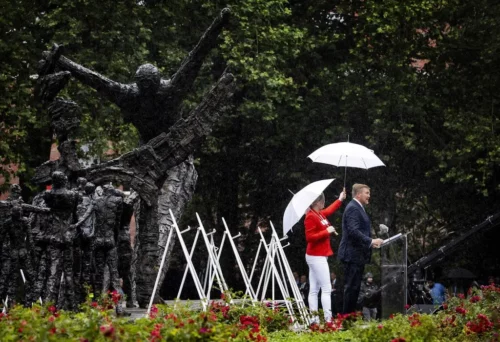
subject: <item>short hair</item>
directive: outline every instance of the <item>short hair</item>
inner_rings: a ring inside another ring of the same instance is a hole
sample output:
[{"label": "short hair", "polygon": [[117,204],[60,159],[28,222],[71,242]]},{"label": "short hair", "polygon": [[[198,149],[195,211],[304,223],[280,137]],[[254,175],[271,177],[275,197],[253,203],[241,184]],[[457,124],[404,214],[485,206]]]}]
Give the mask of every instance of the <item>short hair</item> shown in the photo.
[{"label": "short hair", "polygon": [[83,177],[78,177],[77,180],[77,184],[78,184],[81,185],[79,184],[85,185],[87,183],[87,179]]},{"label": "short hair", "polygon": [[359,184],[357,183],[353,185],[352,190],[352,197],[355,198],[357,194],[361,192],[361,190],[365,188],[369,190],[370,190],[370,187],[364,184]]},{"label": "short hair", "polygon": [[325,197],[324,193],[322,193],[311,203],[310,207],[312,207],[316,204],[321,201],[325,201]]},{"label": "short hair", "polygon": [[90,194],[94,192],[96,187],[95,184],[91,183],[92,182],[87,182],[84,187],[84,189],[85,193]]},{"label": "short hair", "polygon": [[56,171],[51,174],[52,182],[52,184],[54,188],[63,188],[66,186],[67,182],[67,178],[65,174],[63,172],[59,171]]},{"label": "short hair", "polygon": [[155,78],[159,77],[159,71],[154,65],[147,63],[148,64],[141,65],[137,70],[135,75],[136,79],[148,78],[152,77]]}]

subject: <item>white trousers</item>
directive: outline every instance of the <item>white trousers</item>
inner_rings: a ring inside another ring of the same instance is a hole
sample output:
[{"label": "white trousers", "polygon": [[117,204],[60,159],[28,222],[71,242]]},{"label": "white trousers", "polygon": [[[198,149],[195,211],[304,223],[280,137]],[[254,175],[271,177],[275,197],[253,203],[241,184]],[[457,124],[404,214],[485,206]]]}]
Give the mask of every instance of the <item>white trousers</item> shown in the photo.
[{"label": "white trousers", "polygon": [[[309,308],[311,312],[318,312],[318,293],[321,288],[321,300],[325,321],[329,321],[332,317],[331,304],[331,293],[332,289],[330,279],[330,274],[326,256],[311,256],[306,254],[306,261],[309,267],[309,281],[310,287],[308,299],[309,303]],[[317,316],[313,316],[312,322],[320,323]]]}]

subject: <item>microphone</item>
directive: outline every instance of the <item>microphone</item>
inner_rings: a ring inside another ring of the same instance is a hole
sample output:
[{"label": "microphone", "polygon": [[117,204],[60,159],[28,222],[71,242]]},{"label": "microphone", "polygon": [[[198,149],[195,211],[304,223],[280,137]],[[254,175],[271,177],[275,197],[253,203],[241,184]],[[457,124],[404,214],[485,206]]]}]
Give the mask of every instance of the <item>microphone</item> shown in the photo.
[{"label": "microphone", "polygon": [[380,231],[380,233],[383,234],[388,234],[389,229],[386,225],[382,224],[379,225]]}]

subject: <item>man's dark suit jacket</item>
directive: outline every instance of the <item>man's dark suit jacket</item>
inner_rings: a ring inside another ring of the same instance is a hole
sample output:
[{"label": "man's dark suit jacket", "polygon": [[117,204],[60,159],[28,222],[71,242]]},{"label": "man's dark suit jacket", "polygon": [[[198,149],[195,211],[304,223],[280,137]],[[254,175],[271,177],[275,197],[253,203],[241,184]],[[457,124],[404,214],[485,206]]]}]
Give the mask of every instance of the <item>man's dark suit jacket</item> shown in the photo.
[{"label": "man's dark suit jacket", "polygon": [[370,220],[364,209],[354,198],[347,206],[344,212],[342,222],[342,238],[340,244],[338,255],[339,259],[344,263],[365,264],[369,263],[371,259],[371,225]]}]

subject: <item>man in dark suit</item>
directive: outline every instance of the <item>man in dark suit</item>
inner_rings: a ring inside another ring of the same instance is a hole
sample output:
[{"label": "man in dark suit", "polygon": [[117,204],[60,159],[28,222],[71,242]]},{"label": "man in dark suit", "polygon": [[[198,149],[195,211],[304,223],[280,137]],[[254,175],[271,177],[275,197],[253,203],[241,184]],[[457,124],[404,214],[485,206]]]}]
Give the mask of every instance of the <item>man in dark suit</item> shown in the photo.
[{"label": "man in dark suit", "polygon": [[338,254],[340,259],[344,265],[344,286],[343,313],[350,313],[355,311],[365,265],[371,261],[371,248],[379,248],[383,241],[382,239],[371,239],[371,225],[370,220],[364,208],[369,203],[370,195],[370,188],[364,184],[354,184],[352,190],[353,199],[347,206],[343,214],[342,225],[343,232]]}]

